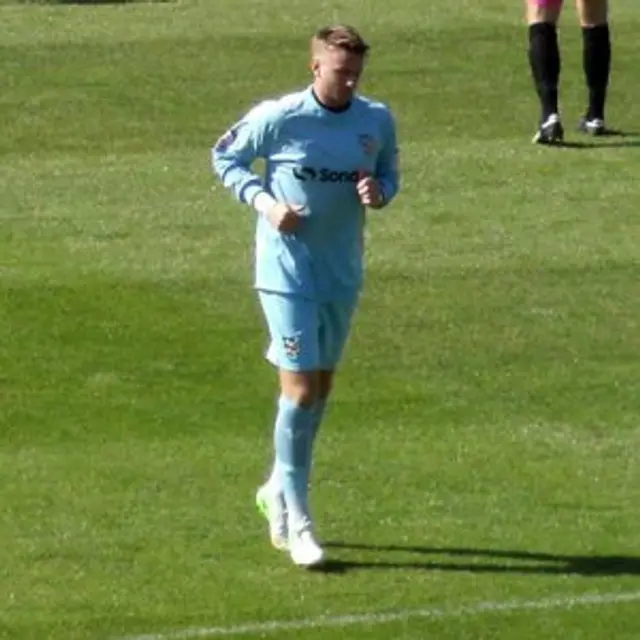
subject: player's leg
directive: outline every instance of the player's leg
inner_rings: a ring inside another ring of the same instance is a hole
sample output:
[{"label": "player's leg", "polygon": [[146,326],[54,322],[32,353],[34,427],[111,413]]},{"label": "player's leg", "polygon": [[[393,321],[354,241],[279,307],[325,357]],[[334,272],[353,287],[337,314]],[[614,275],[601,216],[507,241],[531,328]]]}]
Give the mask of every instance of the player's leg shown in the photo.
[{"label": "player's leg", "polygon": [[275,432],[276,464],[281,468],[282,485],[287,511],[287,547],[294,563],[299,566],[312,567],[322,563],[324,559],[324,551],[315,538],[314,524],[310,512],[308,495],[309,489],[310,463],[309,452],[318,417],[317,409],[320,387],[320,377],[316,359],[315,370],[295,371],[279,368],[281,394]]},{"label": "player's leg", "polygon": [[309,527],[311,522],[308,506],[308,489],[307,484],[308,472],[305,467],[307,460],[306,452],[313,428],[311,422],[315,419],[314,402],[303,399],[315,385],[317,374],[313,372],[294,372],[281,369],[278,373],[280,394],[278,399],[274,431],[274,457],[270,479],[258,489],[256,500],[258,508],[268,520],[272,545],[279,550],[289,550],[289,529]]},{"label": "player's leg", "polygon": [[[310,423],[311,430],[307,442],[305,471],[306,470],[305,484],[309,487],[312,462],[313,446],[321,424],[333,384],[334,374],[339,362],[347,340],[357,299],[344,302],[323,304],[319,308],[318,346],[319,350],[319,368],[314,379],[314,393],[306,394],[307,406],[313,399],[312,417]],[[324,560],[324,552],[316,540],[309,519],[300,526],[295,527],[295,521],[289,520],[289,549],[293,560],[297,565],[315,566]],[[286,381],[281,370],[281,378],[283,389],[289,384],[295,384],[294,379],[285,373]],[[289,395],[295,395],[294,391]]]},{"label": "player's leg", "polygon": [[318,398],[315,407],[315,417],[312,434],[309,443],[309,459],[308,468],[310,474],[312,466],[313,447],[319,431],[333,386],[335,373],[341,359],[350,331],[352,320],[357,304],[357,296],[350,300],[327,303],[320,305],[319,359],[320,357],[319,388]]},{"label": "player's leg", "polygon": [[610,31],[608,21],[608,0],[576,0],[576,4],[583,38],[583,65],[588,92],[588,106],[585,113],[580,122],[580,130],[595,135],[601,135],[606,133],[605,122],[605,107],[607,90],[609,82],[611,62],[611,48]]},{"label": "player's leg", "polygon": [[540,122],[538,130],[534,136],[533,142],[544,144],[554,143],[563,139],[564,134],[559,115],[558,98],[561,63],[557,32],[557,25],[562,9],[563,0],[526,0],[526,16],[528,27],[529,49],[528,54],[531,71],[537,94],[540,102],[541,112]]},{"label": "player's leg", "polygon": [[[308,461],[309,481],[312,467],[313,453],[313,447],[321,425],[323,421],[326,409],[333,386],[335,371],[338,362],[326,363],[321,364],[324,368],[319,371],[319,384],[318,397],[314,408],[315,418],[313,422],[313,428],[309,440]],[[320,347],[322,354],[322,340],[321,338]]]},{"label": "player's leg", "polygon": [[296,565],[312,566],[323,560],[323,553],[313,537],[311,520],[308,504],[308,450],[315,417],[314,409],[318,394],[318,308],[316,303],[299,297],[261,292],[260,299],[271,337],[271,344],[266,358],[279,370],[280,394],[274,432],[275,462],[271,481],[258,491],[259,507],[262,498],[261,510],[266,511],[270,522],[270,532],[273,545],[279,548],[288,548]]}]

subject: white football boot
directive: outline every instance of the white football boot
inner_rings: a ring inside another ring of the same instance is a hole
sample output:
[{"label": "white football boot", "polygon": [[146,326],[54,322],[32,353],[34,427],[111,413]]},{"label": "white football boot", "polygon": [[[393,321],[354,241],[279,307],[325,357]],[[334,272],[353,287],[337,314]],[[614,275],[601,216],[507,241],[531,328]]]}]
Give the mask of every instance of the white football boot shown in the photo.
[{"label": "white football boot", "polygon": [[288,543],[290,556],[295,565],[306,568],[312,568],[321,565],[325,559],[325,555],[324,551],[315,538],[311,526],[307,525],[302,528],[297,530],[291,527]]},{"label": "white football boot", "polygon": [[287,512],[283,494],[279,492],[274,492],[267,483],[257,491],[256,498],[256,504],[260,512],[268,521],[270,541],[274,548],[281,550],[288,550],[288,539]]}]

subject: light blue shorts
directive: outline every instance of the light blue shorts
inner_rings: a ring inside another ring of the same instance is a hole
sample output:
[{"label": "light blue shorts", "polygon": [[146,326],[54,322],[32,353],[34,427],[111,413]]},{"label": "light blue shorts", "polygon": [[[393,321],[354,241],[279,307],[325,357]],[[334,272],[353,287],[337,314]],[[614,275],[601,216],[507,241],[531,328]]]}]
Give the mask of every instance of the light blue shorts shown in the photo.
[{"label": "light blue shorts", "polygon": [[288,294],[259,291],[259,298],[272,340],[265,357],[275,366],[284,370],[297,371],[334,370],[339,362],[349,335],[352,319],[357,303],[357,296],[351,300],[320,303],[298,296]]}]

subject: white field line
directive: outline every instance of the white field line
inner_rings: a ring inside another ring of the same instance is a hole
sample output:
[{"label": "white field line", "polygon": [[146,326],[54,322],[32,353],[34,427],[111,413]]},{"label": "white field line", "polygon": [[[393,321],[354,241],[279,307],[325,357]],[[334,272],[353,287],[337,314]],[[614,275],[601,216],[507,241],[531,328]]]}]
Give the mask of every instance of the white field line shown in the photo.
[{"label": "white field line", "polygon": [[557,609],[566,610],[578,607],[613,605],[640,601],[640,592],[621,592],[619,593],[589,594],[570,596],[561,596],[536,600],[488,601],[450,609],[440,607],[330,616],[292,620],[276,620],[206,628],[190,628],[165,632],[122,637],[117,640],[188,640],[202,638],[225,637],[239,635],[258,635],[270,633],[316,629],[341,628],[357,625],[374,625],[416,619],[456,619],[488,613],[504,613],[524,611]]}]

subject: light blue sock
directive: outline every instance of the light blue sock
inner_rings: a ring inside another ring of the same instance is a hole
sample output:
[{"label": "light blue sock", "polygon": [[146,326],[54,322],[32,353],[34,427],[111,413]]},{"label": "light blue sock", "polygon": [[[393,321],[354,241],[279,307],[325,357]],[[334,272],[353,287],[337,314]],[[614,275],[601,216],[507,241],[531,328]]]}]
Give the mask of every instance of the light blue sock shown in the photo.
[{"label": "light blue sock", "polygon": [[297,526],[309,520],[308,499],[308,457],[313,421],[315,416],[313,408],[306,408],[299,405],[282,395],[279,400],[274,436],[276,458],[281,474],[282,486],[290,520]]},{"label": "light blue sock", "polygon": [[308,441],[307,462],[307,468],[310,476],[312,465],[314,444],[320,428],[324,414],[327,402],[327,398],[322,398],[317,401],[313,408],[313,413],[314,417],[312,423],[310,436]]}]

